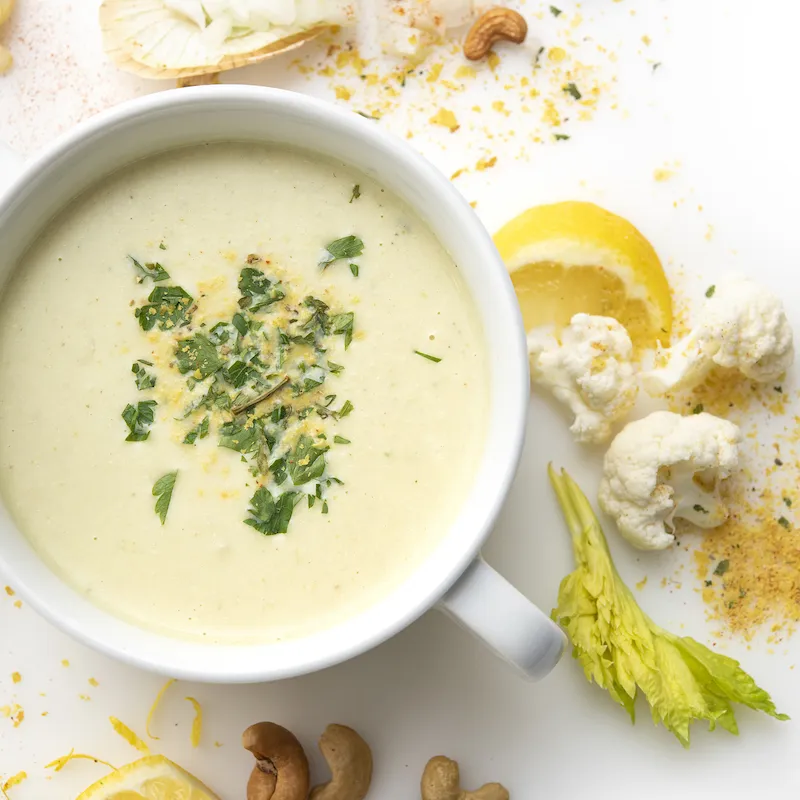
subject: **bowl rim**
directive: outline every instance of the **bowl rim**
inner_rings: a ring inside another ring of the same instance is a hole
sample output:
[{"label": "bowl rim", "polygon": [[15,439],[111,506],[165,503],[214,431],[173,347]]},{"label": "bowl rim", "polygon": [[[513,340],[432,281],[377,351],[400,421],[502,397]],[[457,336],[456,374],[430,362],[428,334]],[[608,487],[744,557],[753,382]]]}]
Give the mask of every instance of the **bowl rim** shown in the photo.
[{"label": "bowl rim", "polygon": [[[454,547],[448,565],[425,577],[424,590],[406,598],[403,607],[389,615],[371,614],[385,603],[327,630],[326,634],[363,627],[361,636],[318,638],[329,647],[295,664],[273,665],[267,657],[271,644],[224,645],[181,640],[167,635],[147,632],[109,613],[99,612],[118,626],[126,626],[134,638],[157,638],[184,652],[179,658],[164,656],[152,647],[148,655],[109,638],[79,615],[68,613],[39,586],[41,569],[29,568],[17,554],[10,556],[0,548],[0,569],[24,599],[53,625],[94,649],[132,665],[178,678],[208,682],[256,682],[297,676],[335,665],[371,649],[401,631],[438,602],[478,554],[492,528],[510,488],[523,447],[529,395],[528,364],[524,330],[513,287],[490,236],[471,207],[448,179],[430,162],[401,139],[377,127],[373,121],[338,108],[325,101],[281,89],[225,84],[169,90],[136,98],[99,113],[61,135],[40,154],[29,161],[8,188],[0,194],[0,232],[15,200],[42,189],[46,174],[98,137],[113,136],[119,129],[151,115],[178,114],[183,110],[209,105],[220,108],[257,104],[270,106],[275,112],[296,115],[384,152],[439,199],[474,251],[474,258],[486,266],[498,320],[491,325],[504,329],[503,347],[508,349],[506,362],[517,365],[505,373],[503,390],[492,389],[490,416],[503,413],[503,424],[511,435],[498,445],[501,456],[492,466],[491,484],[479,518],[457,552]],[[0,501],[0,526],[16,527]],[[204,659],[195,661],[200,652],[219,654],[213,669]],[[421,574],[441,548],[437,548],[416,572]],[[42,558],[29,546],[38,565],[49,571]],[[409,587],[407,580],[390,597],[400,596]],[[238,657],[246,652],[255,658],[247,665]],[[52,572],[57,581],[68,587],[61,577]],[[501,408],[494,407],[499,395],[502,399]],[[317,639],[316,633],[300,641]],[[487,343],[490,361],[493,348]],[[409,203],[421,217],[420,209]]]}]

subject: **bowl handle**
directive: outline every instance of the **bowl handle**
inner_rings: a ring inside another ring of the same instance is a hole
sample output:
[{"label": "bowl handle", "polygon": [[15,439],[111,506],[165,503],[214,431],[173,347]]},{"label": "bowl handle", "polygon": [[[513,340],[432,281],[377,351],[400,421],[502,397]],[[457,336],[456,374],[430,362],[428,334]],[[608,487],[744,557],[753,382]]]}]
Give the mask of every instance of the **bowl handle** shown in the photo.
[{"label": "bowl handle", "polygon": [[566,644],[566,636],[556,624],[482,559],[478,556],[440,602],[440,609],[463,626],[529,680],[538,680],[546,676],[558,663]]},{"label": "bowl handle", "polygon": [[7,187],[21,170],[24,158],[0,141],[0,190]]}]

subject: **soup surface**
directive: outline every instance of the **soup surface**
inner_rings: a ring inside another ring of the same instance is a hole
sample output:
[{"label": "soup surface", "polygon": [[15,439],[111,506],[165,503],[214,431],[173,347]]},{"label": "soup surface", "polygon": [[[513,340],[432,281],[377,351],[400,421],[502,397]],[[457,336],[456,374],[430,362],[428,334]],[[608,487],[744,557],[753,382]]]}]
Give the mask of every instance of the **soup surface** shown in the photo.
[{"label": "soup surface", "polygon": [[422,221],[386,190],[350,168],[295,151],[258,145],[225,143],[174,151],[127,166],[82,195],[49,225],[19,265],[2,296],[0,316],[0,491],[12,517],[51,567],[99,606],[142,626],[178,636],[230,643],[281,640],[329,627],[380,600],[407,578],[447,532],[472,485],[481,454],[488,410],[488,362],[479,318],[456,267]]}]

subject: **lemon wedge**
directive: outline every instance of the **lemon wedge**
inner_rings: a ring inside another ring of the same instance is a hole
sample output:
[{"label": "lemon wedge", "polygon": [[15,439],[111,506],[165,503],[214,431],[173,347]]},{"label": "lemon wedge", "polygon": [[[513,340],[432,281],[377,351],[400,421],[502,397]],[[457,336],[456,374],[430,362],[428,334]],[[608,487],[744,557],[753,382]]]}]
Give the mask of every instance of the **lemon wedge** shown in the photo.
[{"label": "lemon wedge", "polygon": [[509,271],[521,308],[526,331],[547,324],[565,327],[574,314],[581,312],[615,318],[627,329],[636,350],[655,347],[659,341],[666,346],[669,342],[672,324],[672,305],[669,285],[657,254],[649,242],[630,222],[589,202],[563,202],[530,208],[502,227],[494,237],[494,242]]},{"label": "lemon wedge", "polygon": [[86,789],[76,800],[220,800],[215,794],[192,775],[163,756],[156,755],[145,757],[115,770]]}]

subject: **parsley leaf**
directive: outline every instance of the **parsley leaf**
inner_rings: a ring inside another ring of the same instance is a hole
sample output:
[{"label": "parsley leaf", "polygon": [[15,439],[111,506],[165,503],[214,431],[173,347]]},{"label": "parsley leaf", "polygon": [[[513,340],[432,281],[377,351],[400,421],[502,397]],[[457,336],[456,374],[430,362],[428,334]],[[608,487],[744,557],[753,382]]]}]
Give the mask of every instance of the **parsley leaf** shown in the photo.
[{"label": "parsley leaf", "polygon": [[341,444],[350,444],[351,440],[345,438],[339,435],[335,435],[334,438],[334,443]]},{"label": "parsley leaf", "polygon": [[338,418],[343,418],[350,414],[354,408],[353,404],[347,399],[338,413]]},{"label": "parsley leaf", "polygon": [[238,313],[233,316],[232,323],[241,336],[245,336],[249,332],[249,328],[245,317],[241,314]]},{"label": "parsley leaf", "polygon": [[720,561],[715,568],[713,572],[715,575],[722,576],[728,571],[729,567],[729,561],[726,559]]},{"label": "parsley leaf", "polygon": [[200,423],[188,432],[183,440],[183,443],[193,445],[197,439],[203,439],[207,437],[209,432],[209,417],[206,415]]},{"label": "parsley leaf", "polygon": [[284,298],[285,294],[279,284],[271,282],[264,273],[251,267],[247,267],[241,270],[238,287],[242,297],[239,302],[240,308],[245,308],[254,313]]},{"label": "parsley leaf", "polygon": [[346,350],[352,341],[353,336],[354,316],[354,312],[344,312],[346,313],[337,314],[330,318],[331,333],[336,334],[344,334],[344,345]]},{"label": "parsley leaf", "polygon": [[363,241],[355,235],[350,235],[333,241],[326,246],[326,254],[319,260],[319,265],[323,270],[332,263],[340,259],[348,259],[356,257],[362,254],[364,246]]},{"label": "parsley leaf", "polygon": [[288,471],[294,485],[299,486],[322,476],[326,468],[325,455],[328,447],[315,447],[311,436],[303,434],[298,440],[293,451],[289,453],[286,459],[288,467]]},{"label": "parsley leaf", "polygon": [[157,480],[152,489],[152,494],[158,498],[155,505],[155,512],[160,518],[162,526],[164,524],[171,501],[177,475],[177,470],[166,474]]},{"label": "parsley leaf", "polygon": [[241,453],[251,453],[257,451],[263,440],[263,431],[260,423],[256,420],[249,421],[244,424],[233,422],[228,422],[222,425],[219,430],[220,435],[219,446],[228,448]]},{"label": "parsley leaf", "polygon": [[359,275],[359,265],[354,263],[350,263],[349,268],[354,277],[358,277]]},{"label": "parsley leaf", "polygon": [[157,404],[155,400],[139,401],[136,406],[128,404],[123,411],[121,416],[128,427],[130,432],[125,441],[135,442],[148,440],[149,432],[147,429],[154,421],[154,409]]},{"label": "parsley leaf", "polygon": [[193,337],[181,340],[177,343],[175,352],[178,368],[181,374],[192,373],[193,377],[203,379],[217,372],[223,365],[215,347],[204,335],[197,333]]},{"label": "parsley leaf", "polygon": [[570,136],[565,134],[555,133],[553,138],[557,141],[565,141],[570,139]]},{"label": "parsley leaf", "polygon": [[354,200],[358,199],[361,196],[360,185],[356,183],[353,187],[351,196],[349,202],[352,204]]},{"label": "parsley leaf", "polygon": [[418,355],[422,357],[435,363],[439,363],[442,359],[438,357],[416,350],[412,351]]},{"label": "parsley leaf", "polygon": [[576,100],[580,100],[582,97],[581,93],[574,82],[570,82],[563,87],[563,91],[571,96]]},{"label": "parsley leaf", "polygon": [[556,17],[560,16],[563,12],[558,8],[550,4],[549,9],[550,11],[553,16]]},{"label": "parsley leaf", "polygon": [[142,365],[146,364],[152,367],[152,363],[141,360],[138,360],[132,364],[131,372],[134,373],[137,389],[142,390],[153,388],[156,384],[156,376],[150,375]]},{"label": "parsley leaf", "polygon": [[250,502],[251,506],[249,510],[250,517],[243,521],[264,535],[286,534],[295,504],[299,496],[297,492],[285,492],[279,495],[276,499],[268,489],[263,486],[257,489]]},{"label": "parsley leaf", "polygon": [[709,286],[705,293],[705,298],[709,298],[713,297],[714,293],[715,293],[716,287],[715,285],[710,285],[712,286]]},{"label": "parsley leaf", "polygon": [[229,367],[224,368],[224,376],[229,383],[236,388],[241,388],[247,382],[253,371],[251,366],[244,361],[238,360]]},{"label": "parsley leaf", "polygon": [[160,263],[147,263],[143,264],[133,257],[129,255],[128,257],[132,263],[137,272],[137,282],[141,283],[147,278],[151,278],[154,282],[158,282],[169,279],[169,274]]},{"label": "parsley leaf", "polygon": [[179,325],[188,323],[190,316],[189,311],[193,298],[180,287],[176,286],[154,288],[148,298],[148,304],[137,308],[134,313],[142,329],[148,331],[158,324],[160,330],[169,330]]}]

